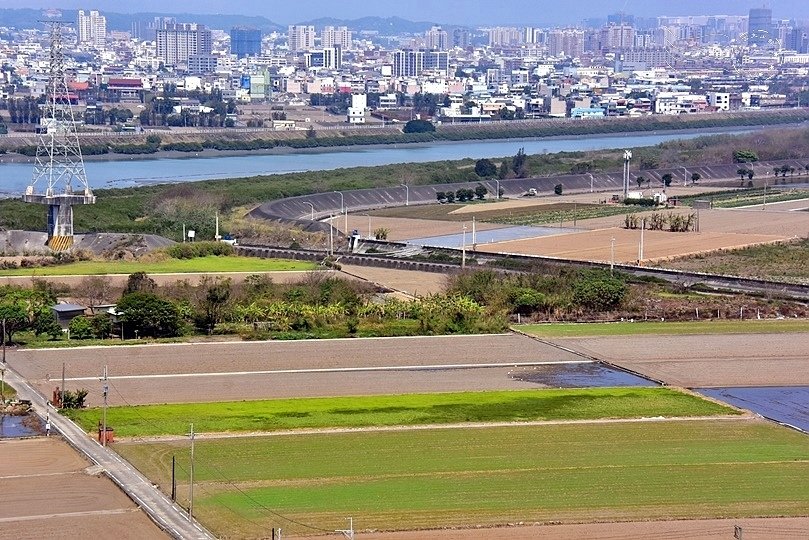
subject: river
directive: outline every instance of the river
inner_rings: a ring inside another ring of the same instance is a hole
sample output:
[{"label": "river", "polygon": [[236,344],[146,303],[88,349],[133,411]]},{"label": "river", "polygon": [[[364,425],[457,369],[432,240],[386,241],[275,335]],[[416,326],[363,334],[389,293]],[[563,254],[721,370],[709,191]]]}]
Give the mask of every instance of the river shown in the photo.
[{"label": "river", "polygon": [[[747,127],[734,127],[705,130],[700,130],[531,139],[508,139],[341,148],[326,148],[315,151],[293,151],[278,153],[196,158],[192,156],[177,158],[147,159],[131,159],[91,161],[86,163],[87,177],[92,188],[113,188],[146,185],[157,183],[170,183],[288,173],[293,172],[329,170],[359,166],[373,166],[403,163],[455,160],[466,158],[501,157],[515,154],[520,147],[528,154],[630,148],[654,145],[676,139],[689,139],[711,134],[741,134],[763,128]],[[22,193],[31,180],[33,167],[32,163],[2,163],[0,155],[0,195],[12,196]]]}]

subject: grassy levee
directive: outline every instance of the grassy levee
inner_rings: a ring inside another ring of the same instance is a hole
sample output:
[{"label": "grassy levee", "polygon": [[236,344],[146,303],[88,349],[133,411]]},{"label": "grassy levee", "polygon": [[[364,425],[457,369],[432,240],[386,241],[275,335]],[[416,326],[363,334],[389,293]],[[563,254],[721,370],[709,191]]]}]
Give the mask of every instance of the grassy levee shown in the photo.
[{"label": "grassy levee", "polygon": [[190,259],[170,259],[153,262],[129,261],[81,261],[62,265],[28,268],[4,269],[0,271],[0,276],[39,276],[129,274],[140,271],[148,273],[194,273],[303,271],[316,269],[316,264],[309,262],[278,259],[264,259],[252,257],[227,256],[206,256]]},{"label": "grassy levee", "polygon": [[558,337],[611,336],[638,335],[689,335],[712,334],[786,333],[798,333],[809,332],[809,320],[801,319],[784,319],[780,320],[731,320],[711,321],[655,322],[640,321],[635,322],[593,323],[564,323],[530,324],[515,326],[514,328],[522,332],[540,337]]},{"label": "grassy levee", "polygon": [[[310,428],[346,428],[374,426],[423,425],[474,422],[498,422],[548,420],[582,420],[608,418],[632,418],[662,416],[700,416],[737,413],[734,409],[688,394],[665,388],[594,388],[590,389],[544,389],[521,391],[468,392],[264,400],[232,402],[154,405],[108,408],[107,419],[121,437],[183,434],[191,421],[197,432],[247,432]],[[100,409],[84,409],[66,412],[87,431],[95,430],[100,414]]]},{"label": "grassy levee", "polygon": [[[539,426],[406,432],[326,434],[198,440],[195,452],[195,510],[202,523],[224,537],[255,537],[272,527],[281,527],[289,534],[313,533],[288,519],[329,530],[345,527],[345,516],[354,516],[357,529],[405,529],[485,526],[519,522],[573,522],[728,517],[806,515],[809,501],[805,480],[809,472],[809,440],[804,435],[758,420],[726,422],[706,421]],[[114,448],[164,490],[170,489],[171,456],[177,456],[179,503],[187,504],[188,441],[169,443],[119,444]]]}]

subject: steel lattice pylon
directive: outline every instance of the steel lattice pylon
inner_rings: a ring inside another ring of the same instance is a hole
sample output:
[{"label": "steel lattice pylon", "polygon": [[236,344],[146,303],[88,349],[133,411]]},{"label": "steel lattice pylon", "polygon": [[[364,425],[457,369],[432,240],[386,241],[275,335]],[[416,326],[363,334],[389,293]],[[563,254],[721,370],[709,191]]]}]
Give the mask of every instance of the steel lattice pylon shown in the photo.
[{"label": "steel lattice pylon", "polygon": [[67,249],[73,244],[73,204],[95,204],[95,198],[88,184],[65,75],[64,58],[62,50],[62,21],[47,21],[51,38],[49,79],[38,130],[38,143],[32,180],[23,197],[23,201],[48,205],[48,245],[57,250]]}]

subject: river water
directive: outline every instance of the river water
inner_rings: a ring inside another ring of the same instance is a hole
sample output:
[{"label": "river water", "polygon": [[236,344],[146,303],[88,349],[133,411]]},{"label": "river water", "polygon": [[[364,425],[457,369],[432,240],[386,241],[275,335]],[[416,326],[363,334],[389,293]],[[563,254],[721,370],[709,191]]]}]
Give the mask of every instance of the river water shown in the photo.
[{"label": "river water", "polygon": [[[520,147],[530,154],[629,148],[654,145],[675,139],[689,139],[711,134],[738,134],[750,132],[760,128],[735,128],[640,134],[627,134],[530,139],[485,140],[447,143],[392,145],[335,149],[327,148],[317,151],[292,151],[281,153],[195,158],[191,155],[181,158],[145,159],[90,161],[86,163],[87,178],[92,188],[109,188],[145,185],[157,183],[171,183],[309,171],[329,170],[359,166],[372,166],[402,163],[427,162],[468,158],[501,157],[515,154]],[[0,195],[10,196],[22,193],[31,180],[33,168],[31,163],[3,163],[0,155]]]}]

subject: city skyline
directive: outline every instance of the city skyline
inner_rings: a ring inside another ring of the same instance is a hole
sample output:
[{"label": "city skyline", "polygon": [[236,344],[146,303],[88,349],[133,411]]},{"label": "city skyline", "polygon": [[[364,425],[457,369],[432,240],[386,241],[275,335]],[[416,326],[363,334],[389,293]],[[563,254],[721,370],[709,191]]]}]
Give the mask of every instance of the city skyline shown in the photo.
[{"label": "city skyline", "polygon": [[[237,15],[260,15],[280,24],[292,24],[325,17],[341,19],[354,19],[369,16],[389,17],[396,16],[415,21],[478,26],[514,24],[523,25],[573,25],[589,18],[598,18],[621,11],[641,17],[697,15],[746,15],[751,8],[766,6],[772,9],[774,18],[786,18],[809,19],[809,3],[793,0],[741,3],[728,0],[718,0],[709,4],[695,0],[681,0],[674,9],[670,3],[621,1],[610,3],[592,0],[585,0],[572,4],[548,4],[537,10],[536,3],[522,0],[498,4],[496,12],[492,12],[489,2],[481,0],[447,0],[437,4],[428,0],[415,0],[405,3],[383,0],[372,5],[358,0],[346,0],[338,5],[324,0],[314,0],[292,6],[280,4],[269,7],[265,3],[252,0],[233,0],[227,4],[214,0],[200,0],[192,5],[179,6],[170,11],[206,14],[217,13]],[[135,5],[136,9],[127,9],[115,0],[97,0],[89,3],[84,0],[6,0],[6,8],[21,8],[94,9],[119,13],[140,12],[168,13],[165,3],[157,0],[143,0]]]}]

